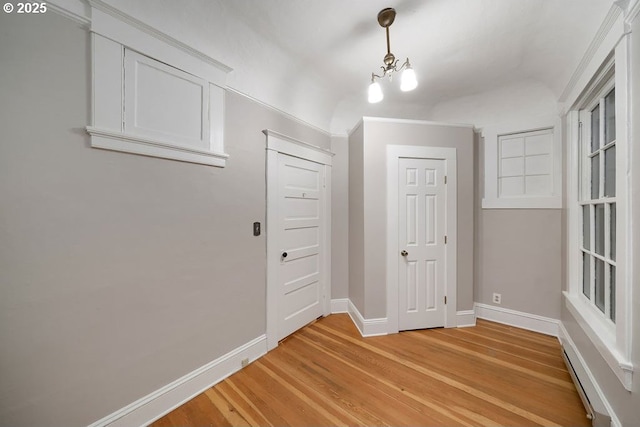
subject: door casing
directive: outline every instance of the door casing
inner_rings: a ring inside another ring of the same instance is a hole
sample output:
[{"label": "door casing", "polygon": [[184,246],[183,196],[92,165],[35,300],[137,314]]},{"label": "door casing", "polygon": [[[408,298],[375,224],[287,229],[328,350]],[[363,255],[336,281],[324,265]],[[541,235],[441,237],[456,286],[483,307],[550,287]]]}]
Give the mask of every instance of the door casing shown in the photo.
[{"label": "door casing", "polygon": [[399,332],[398,319],[399,314],[398,301],[399,246],[397,237],[398,229],[398,210],[399,158],[417,158],[445,160],[445,173],[447,177],[445,217],[446,217],[445,232],[447,236],[447,242],[445,250],[445,290],[447,299],[445,319],[445,327],[457,327],[456,317],[457,297],[457,170],[456,166],[457,152],[456,148],[395,145],[388,145],[387,150],[387,281],[387,332],[390,334]]},{"label": "door casing", "polygon": [[323,262],[320,268],[323,273],[323,316],[330,315],[331,288],[330,284],[331,270],[331,168],[333,154],[329,151],[268,129],[262,132],[267,136],[266,149],[266,239],[267,270],[266,303],[266,335],[268,352],[278,346],[278,306],[279,302],[278,283],[278,272],[280,257],[278,218],[278,157],[280,153],[325,165],[325,180],[323,188],[325,201],[322,223],[323,234],[320,238],[321,247],[324,252]]}]

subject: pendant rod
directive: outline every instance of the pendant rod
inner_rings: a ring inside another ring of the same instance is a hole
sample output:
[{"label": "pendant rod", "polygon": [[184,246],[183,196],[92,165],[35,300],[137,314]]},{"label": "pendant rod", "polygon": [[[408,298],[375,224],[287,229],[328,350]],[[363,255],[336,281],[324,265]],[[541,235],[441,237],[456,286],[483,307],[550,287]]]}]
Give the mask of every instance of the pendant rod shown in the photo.
[{"label": "pendant rod", "polygon": [[386,36],[387,50],[387,54],[390,54],[390,41],[389,32],[389,28],[388,26],[385,28],[386,32]]}]

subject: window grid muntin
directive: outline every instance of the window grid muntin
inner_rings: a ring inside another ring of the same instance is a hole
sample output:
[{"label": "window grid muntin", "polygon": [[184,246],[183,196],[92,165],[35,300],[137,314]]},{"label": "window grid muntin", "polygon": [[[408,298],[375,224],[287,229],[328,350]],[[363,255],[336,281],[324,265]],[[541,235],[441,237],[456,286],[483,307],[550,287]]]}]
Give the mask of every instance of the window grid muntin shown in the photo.
[{"label": "window grid muntin", "polygon": [[[612,81],[588,107],[582,110],[586,115],[587,126],[581,126],[582,131],[587,135],[582,135],[580,146],[579,174],[581,178],[579,191],[580,197],[579,205],[581,210],[588,206],[589,212],[589,250],[584,244],[584,231],[582,231],[580,250],[582,262],[582,266],[580,270],[582,290],[579,294],[582,299],[592,306],[604,321],[611,324],[615,324],[615,295],[611,295],[615,288],[615,278],[611,279],[611,272],[616,270],[616,262],[611,256],[611,206],[617,202],[616,196],[605,197],[605,150],[615,146],[616,138],[609,142],[605,141],[606,114],[605,99],[616,91]],[[604,251],[602,256],[596,252],[596,205],[604,205]],[[599,261],[603,262],[604,278],[604,312],[596,304],[596,265]],[[592,159],[598,155],[598,197],[593,198],[592,179]],[[589,296],[584,295],[584,288],[585,256],[589,257]],[[594,127],[591,121],[592,113],[598,111],[598,126],[597,147],[591,133]],[[584,215],[579,219],[584,222]],[[615,127],[615,111],[613,124]]]}]

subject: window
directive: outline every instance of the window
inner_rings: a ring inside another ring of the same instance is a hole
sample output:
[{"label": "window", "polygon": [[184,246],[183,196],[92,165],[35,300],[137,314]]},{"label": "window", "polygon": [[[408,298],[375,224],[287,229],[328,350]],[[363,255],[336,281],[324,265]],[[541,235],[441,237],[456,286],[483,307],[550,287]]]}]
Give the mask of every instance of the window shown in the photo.
[{"label": "window", "polygon": [[568,180],[567,193],[568,224],[567,229],[568,291],[564,293],[567,308],[603,358],[627,390],[631,390],[634,366],[631,362],[631,313],[627,303],[631,292],[630,258],[627,250],[630,186],[625,179],[625,172],[630,169],[627,125],[630,99],[629,94],[627,59],[627,40],[623,37],[609,57],[604,59],[599,70],[582,90],[577,88],[572,108],[567,115]]},{"label": "window", "polygon": [[538,131],[520,133],[498,136],[499,163],[498,178],[498,193],[500,198],[542,196],[553,196],[553,179],[552,175],[553,167],[553,129],[547,129]]},{"label": "window", "polygon": [[616,134],[615,89],[612,79],[587,108],[580,111],[580,124],[581,130],[579,174],[581,178],[580,185],[581,191],[579,204],[582,211],[582,236],[580,248],[582,263],[582,294],[589,304],[594,305],[603,317],[603,321],[616,322],[616,294],[615,290],[616,276],[616,174]]},{"label": "window", "polygon": [[482,131],[484,143],[484,171],[485,183],[482,207],[486,209],[515,209],[519,208],[528,209],[536,208],[547,209],[553,208],[558,209],[562,208],[562,129],[560,118],[556,116],[544,116],[542,117],[533,117],[517,122],[485,127]]}]

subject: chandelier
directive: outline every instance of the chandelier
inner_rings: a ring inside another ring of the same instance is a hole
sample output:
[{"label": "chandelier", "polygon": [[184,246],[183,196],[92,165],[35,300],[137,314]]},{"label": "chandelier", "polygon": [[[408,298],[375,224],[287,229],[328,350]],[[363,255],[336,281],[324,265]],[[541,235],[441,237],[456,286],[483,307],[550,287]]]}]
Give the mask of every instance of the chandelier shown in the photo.
[{"label": "chandelier", "polygon": [[383,57],[382,76],[372,73],[371,80],[368,91],[368,102],[373,103],[380,102],[383,98],[383,93],[380,84],[377,80],[386,77],[392,80],[393,73],[402,71],[400,89],[403,91],[411,91],[417,87],[417,80],[415,72],[411,66],[408,58],[399,68],[397,65],[399,61],[395,57],[390,51],[390,47],[389,28],[395,19],[396,13],[395,9],[391,8],[385,8],[379,12],[377,18],[379,25],[386,29],[387,54]]}]

